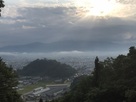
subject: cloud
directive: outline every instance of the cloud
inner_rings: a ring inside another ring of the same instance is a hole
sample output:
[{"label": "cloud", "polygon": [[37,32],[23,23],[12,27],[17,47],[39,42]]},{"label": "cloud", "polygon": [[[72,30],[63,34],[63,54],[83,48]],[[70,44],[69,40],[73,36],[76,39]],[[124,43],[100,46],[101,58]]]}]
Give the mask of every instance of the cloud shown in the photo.
[{"label": "cloud", "polygon": [[2,17],[6,17],[15,18],[23,16],[22,15],[22,14],[18,12],[19,7],[17,6],[9,6],[7,5],[2,11]]},{"label": "cloud", "polygon": [[[42,2],[39,3],[30,1],[22,0],[21,2],[19,1],[20,5],[10,7],[9,5],[3,12],[3,16],[0,21],[0,29],[1,27],[0,34],[0,46],[12,45],[23,44],[34,42],[43,42],[48,44],[55,43],[60,45],[64,43],[71,51],[79,51],[80,47],[82,52],[83,49],[91,50],[87,47],[91,47],[97,49],[97,47],[101,49],[103,49],[108,48],[112,50],[115,45],[120,47],[121,46],[126,46],[127,47],[133,44],[135,44],[134,42],[136,39],[136,35],[135,37],[136,31],[136,21],[132,19],[128,18],[116,17],[108,17],[104,18],[100,17],[89,17],[85,18],[80,16],[76,12],[81,12],[78,8],[74,7],[61,6],[57,6],[56,4],[51,3],[51,5]],[[129,16],[134,14],[133,9],[129,15]],[[78,49],[73,49],[77,47],[75,46],[80,46],[76,48]],[[126,44],[126,42],[130,42]],[[126,13],[123,14],[127,15]],[[127,51],[127,48],[123,48],[126,49]],[[129,6],[130,7],[133,5]]]},{"label": "cloud", "polygon": [[110,52],[109,50],[109,52],[93,51],[84,52],[76,51],[70,51],[64,52],[60,51],[62,52],[58,52],[42,53],[29,53],[23,52],[25,53],[20,53],[14,52],[16,53],[6,52],[0,52],[0,56],[3,56],[1,57],[6,58],[7,55],[8,59],[12,59],[11,60],[15,58],[15,59],[17,58],[22,59],[26,58],[24,59],[29,58],[27,59],[31,60],[39,58],[42,59],[40,58],[45,58],[45,57],[50,59],[51,57],[51,59],[64,57],[73,57],[71,58],[75,57],[84,58],[84,57],[89,58],[96,57],[96,55],[100,57],[112,56],[113,57],[117,56],[119,54],[126,54],[129,52],[127,51],[122,52],[118,51]]},{"label": "cloud", "polygon": [[31,26],[27,26],[23,25],[22,28],[23,29],[33,29],[37,27]]},{"label": "cloud", "polygon": [[22,23],[28,21],[24,19],[14,19],[4,18],[6,19],[1,19],[0,22],[2,24],[7,24],[8,25],[18,23]]},{"label": "cloud", "polygon": [[115,0],[118,2],[124,4],[135,4],[136,2],[135,0]]}]

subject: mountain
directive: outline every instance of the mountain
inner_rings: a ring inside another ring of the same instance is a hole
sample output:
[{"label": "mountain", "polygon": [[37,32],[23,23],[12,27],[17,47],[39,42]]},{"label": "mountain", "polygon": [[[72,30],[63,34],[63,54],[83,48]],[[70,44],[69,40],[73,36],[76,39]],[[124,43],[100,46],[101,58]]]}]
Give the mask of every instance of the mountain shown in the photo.
[{"label": "mountain", "polygon": [[37,42],[35,42],[33,43],[21,45],[18,45],[6,46],[0,48],[0,52],[36,52],[44,49],[45,47],[46,49],[46,45],[43,43]]},{"label": "mountain", "polygon": [[51,43],[45,43],[37,42],[21,45],[15,45],[2,47],[0,48],[0,52],[50,52],[65,51],[113,51],[122,50],[126,50],[127,45],[126,45],[111,43],[102,42],[96,43],[90,41],[86,42],[88,41],[81,41],[83,42],[69,40],[67,41],[63,41]]}]

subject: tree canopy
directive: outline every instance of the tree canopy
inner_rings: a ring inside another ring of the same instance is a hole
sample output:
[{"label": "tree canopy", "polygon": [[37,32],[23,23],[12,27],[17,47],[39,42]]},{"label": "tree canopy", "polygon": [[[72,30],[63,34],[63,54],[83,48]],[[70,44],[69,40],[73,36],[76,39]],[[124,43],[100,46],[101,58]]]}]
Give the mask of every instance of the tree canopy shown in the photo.
[{"label": "tree canopy", "polygon": [[[103,61],[104,62],[99,62],[99,64],[98,68],[95,68],[94,73],[93,71],[92,76],[90,76],[82,78],[82,80],[78,81],[78,85],[77,82],[74,86],[74,90],[73,87],[70,92],[65,95],[64,97],[57,100],[54,102],[135,102],[136,98],[136,48],[132,46],[131,48],[130,46],[129,53],[126,55],[120,55],[115,58],[108,58]],[[97,64],[98,64],[98,63],[94,63]],[[99,69],[99,72],[98,70]]]},{"label": "tree canopy", "polygon": [[10,67],[7,67],[5,63],[5,61],[4,63],[0,57],[0,102],[20,102],[21,100],[20,101],[20,96],[17,92],[15,88],[16,87],[18,83],[17,79],[17,75],[15,71]]},{"label": "tree canopy", "polygon": [[38,59],[34,61],[33,61],[23,68],[22,70],[18,71],[20,75],[29,76],[47,76],[53,78],[66,78],[71,76],[75,74],[76,72],[76,70],[70,66],[65,64],[63,64],[59,62],[58,62],[55,60],[42,59]]},{"label": "tree canopy", "polygon": [[0,17],[1,15],[1,7],[2,9],[5,5],[4,6],[4,1],[2,0],[0,0]]}]

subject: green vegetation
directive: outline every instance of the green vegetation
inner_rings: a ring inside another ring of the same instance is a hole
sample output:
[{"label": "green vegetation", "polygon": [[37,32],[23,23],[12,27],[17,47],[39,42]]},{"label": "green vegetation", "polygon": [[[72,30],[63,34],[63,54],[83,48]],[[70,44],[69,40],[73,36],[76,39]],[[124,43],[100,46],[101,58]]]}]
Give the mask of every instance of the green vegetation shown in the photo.
[{"label": "green vegetation", "polygon": [[42,76],[47,76],[51,78],[67,78],[75,74],[76,72],[76,70],[70,66],[65,64],[60,64],[62,63],[55,61],[57,60],[53,60],[41,59],[42,60],[38,59],[32,62],[26,66],[21,70],[18,70],[19,75],[30,76],[40,76],[44,77]]},{"label": "green vegetation", "polygon": [[22,102],[22,101],[19,94],[17,92],[15,88],[16,87],[18,83],[17,79],[17,75],[15,71],[10,67],[6,67],[8,66],[5,64],[6,63],[1,60],[3,59],[0,59],[0,102]]},{"label": "green vegetation", "polygon": [[130,47],[129,52],[127,55],[120,55],[116,58],[108,58],[102,62],[99,62],[99,59],[96,59],[95,62],[95,67],[94,71],[91,76],[84,76],[78,79],[78,81],[76,78],[71,87],[71,91],[64,95],[65,96],[56,100],[53,100],[53,102],[135,102],[136,100],[136,48],[134,47]]},{"label": "green vegetation", "polygon": [[47,84],[50,84],[52,82],[48,83],[44,81],[41,81],[35,84],[28,85],[23,88],[23,90],[18,90],[19,95],[20,94],[24,94],[31,91],[36,88],[40,87],[44,87],[45,88]]}]

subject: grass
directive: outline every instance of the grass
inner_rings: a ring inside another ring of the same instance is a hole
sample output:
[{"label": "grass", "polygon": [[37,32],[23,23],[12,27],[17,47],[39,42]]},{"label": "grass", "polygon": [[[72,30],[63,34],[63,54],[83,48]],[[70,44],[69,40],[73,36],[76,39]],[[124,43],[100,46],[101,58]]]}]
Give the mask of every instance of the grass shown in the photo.
[{"label": "grass", "polygon": [[51,82],[48,83],[43,81],[42,81],[38,82],[38,83],[26,86],[25,86],[23,90],[19,90],[18,93],[21,94],[21,95],[29,92],[36,88],[40,87],[44,87],[45,88],[47,84],[51,84]]}]

